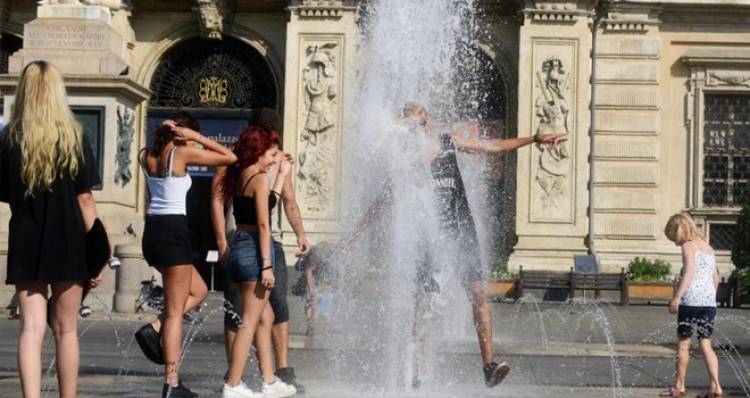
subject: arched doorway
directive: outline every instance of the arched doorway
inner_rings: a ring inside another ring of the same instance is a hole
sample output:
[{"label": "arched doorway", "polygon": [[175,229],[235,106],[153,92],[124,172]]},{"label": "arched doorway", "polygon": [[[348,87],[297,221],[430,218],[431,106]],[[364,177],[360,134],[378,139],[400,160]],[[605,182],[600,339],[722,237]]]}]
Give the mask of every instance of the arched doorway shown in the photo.
[{"label": "arched doorway", "polygon": [[[478,120],[482,126],[482,133],[488,138],[514,138],[518,133],[511,127],[514,121],[508,77],[493,58],[484,49],[477,45],[467,45],[460,49],[460,62],[457,68],[457,75],[461,89],[457,92],[458,116],[465,120]],[[516,192],[516,152],[510,152],[491,160],[484,175],[488,188],[486,202],[492,216],[489,224],[491,239],[490,254],[493,270],[499,263],[504,264],[510,255],[517,240],[515,232]]]},{"label": "arched doorway", "polygon": [[[153,95],[149,101],[147,131],[147,143],[151,143],[151,134],[160,123],[171,114],[179,110],[190,112],[198,118],[203,135],[230,147],[246,126],[249,118],[258,108],[277,108],[278,95],[277,84],[267,59],[253,47],[236,38],[226,36],[221,41],[193,38],[181,42],[166,53],[157,67],[150,84]],[[188,194],[188,218],[193,240],[194,262],[210,287],[212,279],[216,288],[223,288],[223,279],[218,272],[214,275],[206,264],[207,251],[215,249],[215,238],[211,224],[210,211],[210,182],[214,171],[209,168],[192,168],[188,169],[194,183]]]}]

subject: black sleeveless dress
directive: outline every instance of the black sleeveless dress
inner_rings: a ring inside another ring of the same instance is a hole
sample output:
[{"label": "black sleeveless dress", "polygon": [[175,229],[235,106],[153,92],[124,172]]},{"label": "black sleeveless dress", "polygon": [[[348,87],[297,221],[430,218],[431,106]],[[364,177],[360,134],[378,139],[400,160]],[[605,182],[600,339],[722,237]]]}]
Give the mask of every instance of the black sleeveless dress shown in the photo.
[{"label": "black sleeveless dress", "polygon": [[85,250],[85,229],[80,208],[77,201],[77,195],[84,192],[101,183],[96,161],[87,139],[83,139],[83,157],[77,176],[62,175],[53,183],[51,191],[37,192],[32,197],[25,197],[26,186],[21,179],[22,157],[20,147],[11,143],[7,136],[0,140],[0,201],[9,203],[11,211],[9,226],[7,272],[6,284],[40,281],[44,282],[83,281],[88,279]]}]

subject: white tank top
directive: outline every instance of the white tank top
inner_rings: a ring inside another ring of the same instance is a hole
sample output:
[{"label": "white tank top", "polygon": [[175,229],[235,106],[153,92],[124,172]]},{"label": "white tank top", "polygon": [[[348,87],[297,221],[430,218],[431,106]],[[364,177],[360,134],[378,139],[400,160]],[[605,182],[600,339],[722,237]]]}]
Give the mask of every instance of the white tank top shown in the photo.
[{"label": "white tank top", "polygon": [[146,211],[147,215],[186,215],[186,199],[187,193],[191,186],[192,182],[190,175],[180,176],[174,176],[172,172],[174,154],[177,147],[173,147],[169,153],[168,158],[168,171],[166,177],[156,177],[149,175],[143,156],[145,149],[142,150],[139,159],[143,171],[146,177],[147,186],[150,194],[150,199],[148,207]]},{"label": "white tank top", "polygon": [[694,273],[690,284],[687,290],[682,297],[680,305],[702,307],[716,307],[716,291],[714,283],[714,275],[716,271],[715,253],[706,253],[701,250],[692,242],[690,242],[694,248]]}]

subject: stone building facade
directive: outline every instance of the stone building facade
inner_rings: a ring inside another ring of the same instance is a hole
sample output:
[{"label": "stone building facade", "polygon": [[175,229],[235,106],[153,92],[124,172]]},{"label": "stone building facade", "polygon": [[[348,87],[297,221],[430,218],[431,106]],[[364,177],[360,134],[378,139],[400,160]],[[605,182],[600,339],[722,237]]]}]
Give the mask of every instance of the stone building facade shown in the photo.
[{"label": "stone building facade", "polygon": [[[511,267],[569,269],[574,255],[588,252],[588,232],[593,229],[593,247],[604,270],[619,269],[635,256],[660,257],[679,265],[679,251],[662,236],[661,228],[671,214],[685,210],[694,215],[719,253],[723,271],[731,267],[727,251],[739,206],[750,180],[750,0],[478,0],[480,32],[476,45],[498,102],[487,106],[502,109],[503,130],[508,136],[548,133],[564,134],[567,139],[557,148],[531,147],[507,157],[506,186],[512,187],[500,216],[516,236],[505,251]],[[19,71],[33,59],[49,59],[65,72],[72,106],[86,126],[99,161],[103,184],[95,193],[99,208],[129,272],[108,273],[101,295],[120,311],[131,311],[139,282],[150,274],[139,253],[146,191],[137,163],[137,149],[146,145],[150,128],[176,109],[190,108],[199,116],[206,134],[228,145],[254,108],[271,106],[283,112],[284,148],[298,158],[295,183],[307,229],[313,242],[338,232],[340,210],[341,140],[348,90],[357,84],[358,2],[338,0],[44,0],[0,0],[0,84],[6,121],[11,109]],[[211,236],[206,197],[210,170],[190,170],[197,177],[189,204],[199,260],[210,247]],[[0,207],[0,242],[7,242],[8,208]],[[291,246],[295,240],[288,223],[279,219],[280,239]],[[12,294],[4,287],[0,298],[5,305]],[[0,244],[0,264],[5,260],[6,243]]]}]

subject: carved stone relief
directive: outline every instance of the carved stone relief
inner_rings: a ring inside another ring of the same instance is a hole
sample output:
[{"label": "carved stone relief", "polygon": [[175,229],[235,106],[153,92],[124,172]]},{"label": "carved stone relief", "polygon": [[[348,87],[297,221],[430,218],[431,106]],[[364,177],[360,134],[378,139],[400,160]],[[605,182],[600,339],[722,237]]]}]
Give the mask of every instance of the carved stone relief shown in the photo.
[{"label": "carved stone relief", "polygon": [[709,85],[721,85],[744,86],[750,87],[750,71],[744,70],[746,71],[713,71],[709,72],[710,82],[709,80]]},{"label": "carved stone relief", "polygon": [[305,198],[302,202],[307,211],[321,218],[335,218],[336,206],[335,185],[337,176],[338,160],[339,104],[338,96],[341,73],[340,63],[341,45],[335,42],[319,42],[305,45],[301,84],[304,101],[300,119],[302,128],[299,134],[299,152],[298,156],[299,168],[297,174],[299,187],[298,192]]},{"label": "carved stone relief", "polygon": [[101,6],[109,8],[113,10],[117,10],[122,9],[127,4],[122,0],[42,0],[38,2],[38,5],[82,5]]},{"label": "carved stone relief", "polygon": [[575,99],[573,95],[575,83],[575,70],[573,61],[575,57],[575,43],[555,43],[535,44],[533,80],[533,134],[555,134],[564,136],[557,145],[538,144],[534,146],[533,157],[534,164],[531,197],[531,221],[544,222],[573,222],[574,170],[571,148],[575,129]]},{"label": "carved stone relief", "polygon": [[126,108],[118,107],[117,112],[117,143],[115,159],[117,167],[115,173],[114,182],[122,187],[126,186],[132,178],[131,166],[131,151],[134,135],[134,116],[132,111]]},{"label": "carved stone relief", "polygon": [[196,0],[197,6],[194,10],[198,14],[200,25],[201,34],[204,38],[220,40],[222,36],[224,16],[224,7],[223,0]]}]

